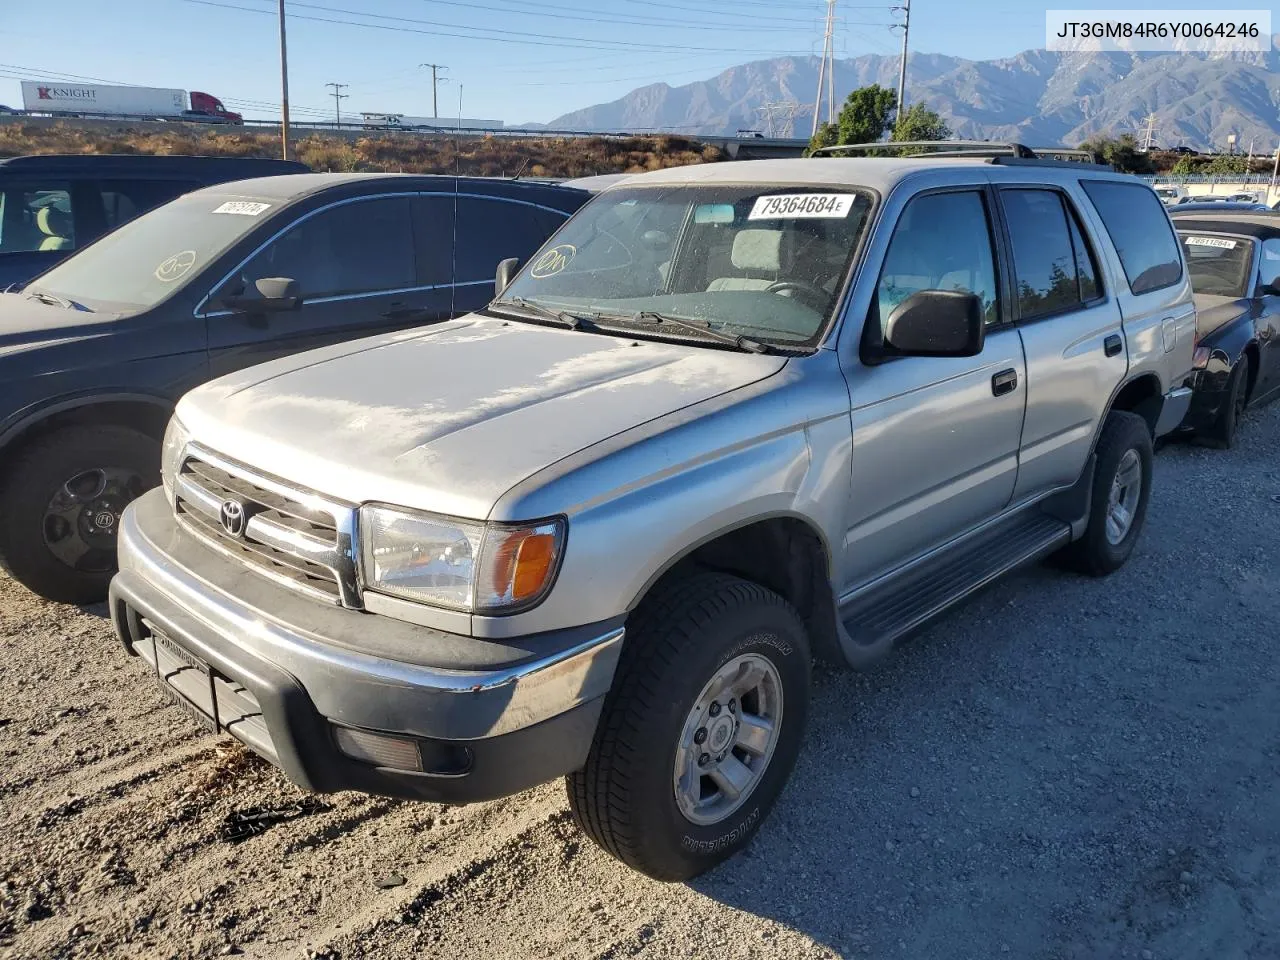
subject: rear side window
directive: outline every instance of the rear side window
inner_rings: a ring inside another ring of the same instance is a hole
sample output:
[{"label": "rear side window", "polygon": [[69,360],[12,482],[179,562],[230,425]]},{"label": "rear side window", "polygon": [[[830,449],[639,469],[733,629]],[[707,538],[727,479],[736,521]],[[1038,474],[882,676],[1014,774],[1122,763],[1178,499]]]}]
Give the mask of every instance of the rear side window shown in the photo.
[{"label": "rear side window", "polygon": [[76,248],[76,237],[71,194],[69,188],[62,188],[13,185],[0,191],[0,253],[66,251]]},{"label": "rear side window", "polygon": [[1116,249],[1132,292],[1138,295],[1175,284],[1182,277],[1182,262],[1178,244],[1162,205],[1151,189],[1143,185],[1109,181],[1085,181],[1081,183],[1096,208]]},{"label": "rear side window", "polygon": [[1061,193],[1051,190],[1029,189],[1007,189],[1000,192],[1011,239],[1020,318],[1030,319],[1072,309],[1098,297],[1098,288],[1092,258],[1071,212],[1067,208]]},{"label": "rear side window", "polygon": [[498,262],[512,256],[526,261],[568,217],[558,212],[498,198],[458,196],[456,228],[455,275],[457,283],[493,282]]},{"label": "rear side window", "polygon": [[193,181],[169,180],[117,180],[100,182],[99,187],[102,199],[106,229],[111,230],[134,217],[196,188],[201,185]]}]

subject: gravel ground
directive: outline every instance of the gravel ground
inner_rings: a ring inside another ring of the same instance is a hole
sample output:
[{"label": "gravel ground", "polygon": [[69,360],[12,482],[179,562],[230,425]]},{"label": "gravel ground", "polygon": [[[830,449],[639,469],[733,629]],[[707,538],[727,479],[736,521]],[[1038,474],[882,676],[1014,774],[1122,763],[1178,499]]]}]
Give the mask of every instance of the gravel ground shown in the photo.
[{"label": "gravel ground", "polygon": [[[327,809],[298,808],[302,795],[273,770],[232,743],[200,736],[117,645],[101,608],[76,609],[38,601],[9,581],[0,581],[0,955],[25,958],[191,956],[441,958],[890,957],[913,958],[1271,958],[1280,955],[1280,502],[1280,405],[1251,416],[1231,453],[1173,444],[1158,455],[1155,491],[1143,540],[1128,567],[1102,582],[1038,567],[1000,584],[938,622],[873,672],[819,674],[805,750],[782,801],[749,850],[691,885],[661,885],[626,871],[575,833],[558,783],[495,803],[455,809],[342,794],[324,798]],[[235,844],[221,834],[227,816],[266,806],[299,814]]]}]

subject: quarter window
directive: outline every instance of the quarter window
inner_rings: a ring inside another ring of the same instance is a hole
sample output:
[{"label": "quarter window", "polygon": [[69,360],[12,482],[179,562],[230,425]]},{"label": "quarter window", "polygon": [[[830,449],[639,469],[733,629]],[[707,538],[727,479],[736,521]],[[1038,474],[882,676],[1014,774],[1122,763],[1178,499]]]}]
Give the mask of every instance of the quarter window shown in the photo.
[{"label": "quarter window", "polygon": [[1007,189],[1000,192],[1011,241],[1020,317],[1025,320],[1073,309],[1097,296],[1098,290],[1094,265],[1073,213],[1068,210],[1060,193],[1052,190],[1028,189]]},{"label": "quarter window", "polygon": [[303,221],[267,246],[245,266],[242,273],[244,291],[252,291],[255,280],[271,277],[286,277],[298,281],[302,297],[313,298],[410,288],[415,286],[415,259],[409,197],[397,197],[358,201],[331,208]]},{"label": "quarter window", "polygon": [[1182,260],[1177,242],[1163,206],[1150,188],[1141,184],[1112,181],[1083,181],[1082,185],[1098,212],[1117,252],[1131,291],[1135,294],[1141,294],[1172,285],[1182,277]]},{"label": "quarter window", "polygon": [[984,198],[977,190],[920,196],[910,201],[904,209],[891,239],[878,285],[874,308],[878,313],[878,323],[882,334],[894,309],[911,295],[923,290],[956,290],[974,293],[980,298],[987,325],[997,323],[1000,317],[991,233]]}]

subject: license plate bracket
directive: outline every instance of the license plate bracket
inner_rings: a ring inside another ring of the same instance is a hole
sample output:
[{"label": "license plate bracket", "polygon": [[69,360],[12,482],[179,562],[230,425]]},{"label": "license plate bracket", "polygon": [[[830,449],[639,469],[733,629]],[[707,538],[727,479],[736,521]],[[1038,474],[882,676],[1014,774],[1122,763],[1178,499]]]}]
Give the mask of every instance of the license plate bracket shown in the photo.
[{"label": "license plate bracket", "polygon": [[[156,666],[156,679],[161,689],[170,700],[191,717],[204,732],[216,734],[222,730],[217,715],[217,699],[212,669],[207,663],[192,654],[167,636],[152,627],[153,659]],[[208,711],[179,688],[179,684],[209,703]]]}]

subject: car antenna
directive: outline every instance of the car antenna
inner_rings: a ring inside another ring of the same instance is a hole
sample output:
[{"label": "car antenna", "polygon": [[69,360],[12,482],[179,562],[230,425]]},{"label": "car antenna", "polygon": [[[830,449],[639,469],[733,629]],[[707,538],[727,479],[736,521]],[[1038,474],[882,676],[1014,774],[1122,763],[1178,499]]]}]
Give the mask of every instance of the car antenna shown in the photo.
[{"label": "car antenna", "polygon": [[526,157],[512,179],[515,180],[519,180],[530,163],[530,158]]}]

